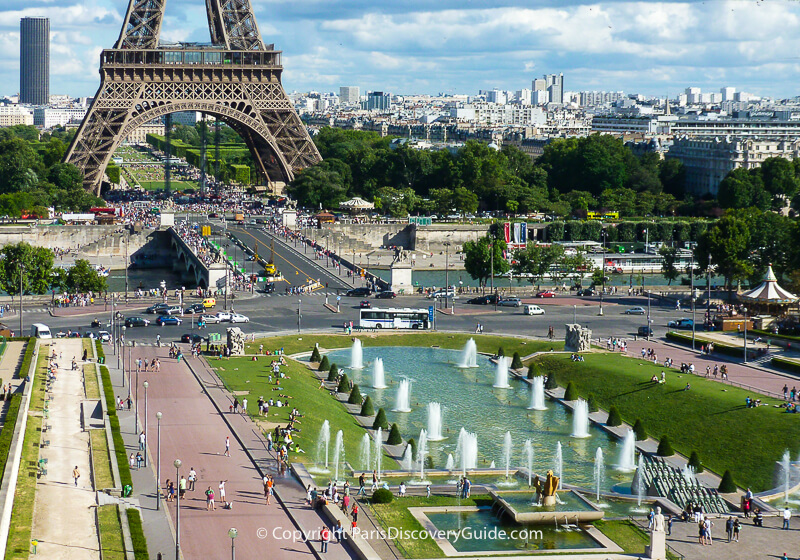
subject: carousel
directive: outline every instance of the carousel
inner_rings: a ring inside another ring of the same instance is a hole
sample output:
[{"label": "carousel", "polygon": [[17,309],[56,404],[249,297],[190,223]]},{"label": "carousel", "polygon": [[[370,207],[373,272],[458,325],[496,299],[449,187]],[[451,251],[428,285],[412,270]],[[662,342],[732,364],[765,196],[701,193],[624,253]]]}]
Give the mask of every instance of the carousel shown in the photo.
[{"label": "carousel", "polygon": [[740,295],[739,299],[752,303],[759,307],[764,306],[768,313],[770,305],[779,306],[783,306],[792,304],[798,301],[798,297],[783,288],[778,283],[770,263],[768,267],[764,281],[756,287]]}]

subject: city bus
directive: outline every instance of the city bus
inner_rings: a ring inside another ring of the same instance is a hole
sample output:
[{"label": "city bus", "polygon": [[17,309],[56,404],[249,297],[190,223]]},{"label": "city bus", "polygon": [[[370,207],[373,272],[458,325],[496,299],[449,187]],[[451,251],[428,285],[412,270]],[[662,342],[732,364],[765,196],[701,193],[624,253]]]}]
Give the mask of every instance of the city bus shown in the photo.
[{"label": "city bus", "polygon": [[364,328],[393,329],[428,329],[432,327],[429,320],[429,314],[428,309],[412,309],[408,308],[396,309],[387,309],[373,308],[373,309],[360,309],[360,327]]}]

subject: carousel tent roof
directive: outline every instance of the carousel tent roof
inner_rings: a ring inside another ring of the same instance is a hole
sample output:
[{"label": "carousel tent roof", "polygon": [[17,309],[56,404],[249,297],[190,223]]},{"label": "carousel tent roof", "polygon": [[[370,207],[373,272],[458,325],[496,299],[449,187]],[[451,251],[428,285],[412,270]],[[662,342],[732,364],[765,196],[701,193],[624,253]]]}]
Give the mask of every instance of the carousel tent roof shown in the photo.
[{"label": "carousel tent roof", "polygon": [[779,286],[771,265],[769,265],[763,282],[755,288],[739,296],[746,300],[763,303],[782,304],[793,303],[798,300],[798,297]]},{"label": "carousel tent roof", "polygon": [[349,200],[339,203],[339,207],[343,209],[353,210],[370,209],[374,209],[374,204],[366,201],[359,197],[355,197]]}]

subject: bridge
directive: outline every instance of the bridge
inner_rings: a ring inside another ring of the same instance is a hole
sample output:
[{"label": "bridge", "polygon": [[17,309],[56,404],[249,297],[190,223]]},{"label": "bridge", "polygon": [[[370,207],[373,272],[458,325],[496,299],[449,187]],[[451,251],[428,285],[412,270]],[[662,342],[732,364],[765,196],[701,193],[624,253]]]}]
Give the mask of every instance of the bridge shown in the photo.
[{"label": "bridge", "polygon": [[179,273],[187,282],[191,282],[203,288],[217,287],[217,282],[224,279],[226,275],[226,265],[224,261],[212,262],[205,260],[198,255],[197,249],[193,247],[182,238],[175,228],[171,227],[168,231],[170,238],[170,245],[175,255],[172,266],[173,270]]}]

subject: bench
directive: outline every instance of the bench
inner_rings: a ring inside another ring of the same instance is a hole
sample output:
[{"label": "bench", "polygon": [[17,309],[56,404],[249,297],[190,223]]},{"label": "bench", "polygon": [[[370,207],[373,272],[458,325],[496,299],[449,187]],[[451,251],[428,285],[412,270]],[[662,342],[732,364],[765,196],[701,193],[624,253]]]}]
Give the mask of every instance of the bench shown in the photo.
[{"label": "bench", "polygon": [[377,328],[373,327],[352,326],[352,330],[358,332],[363,332],[367,331],[370,332],[374,332],[378,330]]}]

